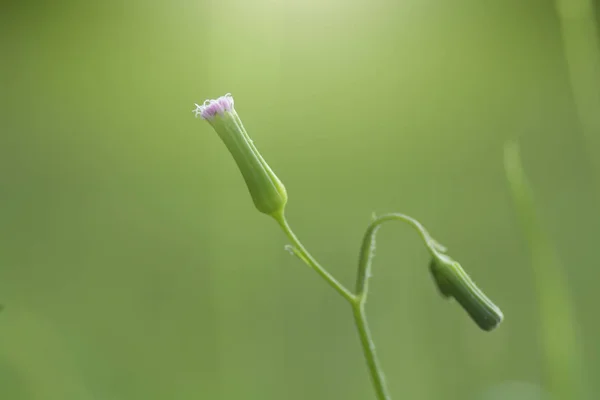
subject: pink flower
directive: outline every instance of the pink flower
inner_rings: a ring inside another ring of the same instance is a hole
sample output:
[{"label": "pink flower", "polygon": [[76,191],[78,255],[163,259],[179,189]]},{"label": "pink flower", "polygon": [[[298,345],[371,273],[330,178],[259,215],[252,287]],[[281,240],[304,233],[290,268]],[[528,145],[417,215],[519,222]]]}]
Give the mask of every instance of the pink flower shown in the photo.
[{"label": "pink flower", "polygon": [[192,111],[194,112],[196,117],[200,115],[203,119],[208,120],[214,118],[217,114],[222,115],[226,112],[231,112],[234,108],[234,100],[230,93],[220,97],[215,100],[207,100],[201,105],[196,104],[196,109]]}]

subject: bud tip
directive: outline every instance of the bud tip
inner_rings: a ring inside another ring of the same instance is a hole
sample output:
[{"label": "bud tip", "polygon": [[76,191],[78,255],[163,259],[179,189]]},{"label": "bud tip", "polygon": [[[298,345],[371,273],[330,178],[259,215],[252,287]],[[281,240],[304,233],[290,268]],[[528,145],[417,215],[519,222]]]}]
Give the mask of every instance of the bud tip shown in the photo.
[{"label": "bud tip", "polygon": [[204,119],[207,120],[214,118],[217,114],[222,115],[226,112],[231,112],[234,107],[234,100],[230,93],[220,97],[215,100],[211,99],[206,100],[202,105],[195,104],[197,108],[193,110],[197,118],[199,116]]}]

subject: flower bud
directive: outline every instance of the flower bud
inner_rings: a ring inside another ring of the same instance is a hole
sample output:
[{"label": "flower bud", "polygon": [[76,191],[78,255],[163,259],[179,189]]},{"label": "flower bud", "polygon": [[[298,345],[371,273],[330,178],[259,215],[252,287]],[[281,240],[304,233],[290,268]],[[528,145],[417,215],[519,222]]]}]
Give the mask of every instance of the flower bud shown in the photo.
[{"label": "flower bud", "polygon": [[477,325],[482,329],[486,331],[491,331],[501,323],[503,319],[503,314],[499,308],[490,300],[486,296],[475,284],[462,268],[459,263],[453,260],[445,254],[435,253],[430,263],[430,271],[439,290],[442,296],[448,298],[454,298],[463,308]]},{"label": "flower bud", "polygon": [[203,105],[196,104],[195,114],[209,122],[229,150],[243,176],[256,208],[261,212],[270,215],[282,214],[287,200],[287,194],[284,186],[265,161],[248,135],[234,107],[234,99],[229,93],[215,100],[206,100]]}]

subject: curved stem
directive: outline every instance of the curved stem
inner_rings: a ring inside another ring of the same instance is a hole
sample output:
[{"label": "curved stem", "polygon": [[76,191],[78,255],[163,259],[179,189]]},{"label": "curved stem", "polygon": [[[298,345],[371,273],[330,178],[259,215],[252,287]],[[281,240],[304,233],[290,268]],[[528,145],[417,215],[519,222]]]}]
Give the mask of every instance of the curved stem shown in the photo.
[{"label": "curved stem", "polygon": [[395,220],[407,223],[413,227],[420,235],[430,252],[435,253],[439,251],[444,252],[446,249],[441,245],[431,238],[429,234],[422,224],[413,218],[403,214],[397,213],[389,213],[375,218],[368,227],[365,233],[359,256],[359,263],[356,286],[357,297],[366,298],[368,290],[368,281],[370,274],[371,264],[374,253],[375,241],[375,235],[377,230],[383,223]]},{"label": "curved stem", "polygon": [[374,251],[376,231],[383,223],[395,220],[407,223],[418,232],[432,256],[429,269],[435,284],[444,298],[454,298],[480,328],[486,331],[490,331],[496,328],[503,320],[503,313],[477,286],[463,269],[460,264],[445,254],[447,249],[432,238],[422,224],[413,218],[403,214],[395,213],[390,213],[374,219],[369,226],[364,237],[360,252],[358,274],[356,290],[358,299],[366,301],[368,290],[368,283]]},{"label": "curved stem", "polygon": [[320,275],[325,281],[343,297],[352,304],[355,303],[356,296],[349,291],[345,286],[338,281],[323,267],[315,259],[305,248],[296,236],[287,222],[285,217],[282,213],[273,216],[280,226],[292,244],[292,250],[296,256],[297,256]]},{"label": "curved stem", "polygon": [[395,220],[405,222],[411,225],[418,232],[428,248],[432,253],[447,250],[441,245],[433,240],[422,224],[413,218],[403,214],[397,213],[389,213],[376,218],[371,222],[365,233],[359,256],[359,266],[356,285],[356,301],[353,305],[354,318],[359,334],[364,353],[370,372],[372,381],[379,400],[390,400],[391,398],[387,389],[383,373],[377,358],[375,348],[367,322],[364,306],[366,302],[368,293],[368,280],[371,274],[371,266],[375,248],[375,238],[377,230],[383,223]]}]

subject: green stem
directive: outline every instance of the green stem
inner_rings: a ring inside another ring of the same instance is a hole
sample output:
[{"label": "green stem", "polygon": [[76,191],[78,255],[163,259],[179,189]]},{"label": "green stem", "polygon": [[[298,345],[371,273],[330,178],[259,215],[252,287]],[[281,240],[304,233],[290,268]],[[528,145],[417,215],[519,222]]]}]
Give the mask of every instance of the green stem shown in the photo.
[{"label": "green stem", "polygon": [[374,218],[365,233],[359,256],[359,264],[357,276],[356,289],[357,296],[366,296],[368,292],[368,283],[375,244],[375,236],[378,229],[382,224],[391,221],[399,221],[407,223],[413,227],[419,234],[427,247],[432,254],[438,251],[444,252],[446,249],[441,245],[431,238],[429,234],[422,224],[413,218],[403,214],[397,213],[390,213]]},{"label": "green stem", "polygon": [[325,268],[320,265],[312,255],[308,252],[294,233],[288,223],[283,213],[272,215],[276,220],[290,241],[292,246],[292,250],[296,256],[297,256],[320,275],[325,281],[343,297],[353,305],[355,302],[355,296],[329,273]]},{"label": "green stem", "polygon": [[364,307],[364,300],[358,300],[352,305],[355,322],[359,335],[364,354],[378,400],[392,400],[385,382],[383,371],[379,364],[377,357],[374,343],[372,339]]},{"label": "green stem", "polygon": [[371,378],[378,400],[391,400],[391,397],[386,386],[383,372],[377,359],[374,342],[373,342],[366,317],[364,306],[366,299],[366,292],[361,293],[361,295],[355,295],[351,292],[342,284],[333,277],[325,268],[320,265],[312,255],[308,252],[294,233],[288,223],[283,213],[272,214],[290,241],[293,253],[315,271],[334,289],[349,302],[352,308],[355,322]]}]

